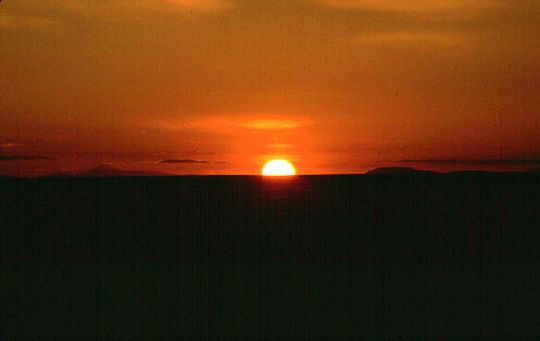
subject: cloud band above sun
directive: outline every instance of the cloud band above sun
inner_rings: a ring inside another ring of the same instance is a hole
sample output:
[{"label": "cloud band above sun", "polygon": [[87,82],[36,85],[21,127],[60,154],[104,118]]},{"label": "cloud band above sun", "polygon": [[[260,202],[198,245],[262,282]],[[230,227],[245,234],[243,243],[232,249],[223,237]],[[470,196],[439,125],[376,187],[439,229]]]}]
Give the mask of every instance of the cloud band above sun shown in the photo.
[{"label": "cloud band above sun", "polygon": [[219,134],[236,133],[243,131],[256,130],[277,131],[297,129],[312,124],[312,120],[307,117],[299,116],[289,116],[285,117],[273,115],[211,115],[205,117],[189,119],[184,121],[180,121],[166,120],[162,121],[158,124],[160,128],[168,130],[193,130]]}]

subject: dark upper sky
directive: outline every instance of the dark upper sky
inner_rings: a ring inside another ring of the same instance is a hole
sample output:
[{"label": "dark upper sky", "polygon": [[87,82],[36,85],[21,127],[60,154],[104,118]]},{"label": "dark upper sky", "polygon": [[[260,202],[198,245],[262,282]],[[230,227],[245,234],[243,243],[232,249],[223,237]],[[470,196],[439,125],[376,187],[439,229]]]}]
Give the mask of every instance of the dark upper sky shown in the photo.
[{"label": "dark upper sky", "polygon": [[[536,160],[540,154],[540,2],[531,0],[423,0],[398,1],[382,0],[99,0],[5,0],[0,3],[0,135],[0,174],[34,174],[72,170],[106,162],[124,168],[143,168],[175,173],[257,173],[266,160],[278,157],[291,160],[301,173],[361,172],[373,167],[397,164],[399,160],[434,160],[423,168],[460,167],[457,163],[436,160],[464,160],[461,166],[473,167],[466,160],[479,160],[485,168],[492,159],[497,167],[520,164],[501,160]],[[170,159],[206,161],[200,162],[159,163]]]}]

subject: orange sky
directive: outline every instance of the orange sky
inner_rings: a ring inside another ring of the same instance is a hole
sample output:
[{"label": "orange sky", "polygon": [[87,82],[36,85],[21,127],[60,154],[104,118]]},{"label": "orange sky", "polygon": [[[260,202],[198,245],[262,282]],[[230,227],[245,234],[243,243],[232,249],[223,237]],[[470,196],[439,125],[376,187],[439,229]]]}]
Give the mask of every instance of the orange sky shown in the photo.
[{"label": "orange sky", "polygon": [[[277,157],[292,160],[300,174],[364,172],[379,166],[412,166],[423,169],[525,169],[540,166],[540,2],[533,0],[418,0],[404,1],[376,0],[102,0],[5,0],[0,3],[0,175],[38,175],[55,172],[73,172],[105,163],[123,169],[141,169],[177,174],[257,174],[266,160]],[[206,161],[200,162],[159,163],[169,159]]]}]

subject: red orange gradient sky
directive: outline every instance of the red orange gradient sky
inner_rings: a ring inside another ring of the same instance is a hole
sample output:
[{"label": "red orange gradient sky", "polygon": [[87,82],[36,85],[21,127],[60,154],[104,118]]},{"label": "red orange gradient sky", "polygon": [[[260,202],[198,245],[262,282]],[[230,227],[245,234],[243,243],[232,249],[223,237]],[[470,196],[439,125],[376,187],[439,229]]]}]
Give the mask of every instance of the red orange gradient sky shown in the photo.
[{"label": "red orange gradient sky", "polygon": [[300,174],[364,172],[378,166],[412,166],[422,169],[526,169],[540,166],[540,2],[533,0],[433,0],[415,1],[367,0],[103,0],[5,0],[0,3],[0,174],[29,176],[76,171],[103,164],[124,169],[148,170],[176,174],[258,174],[267,159],[280,158],[292,160]]}]

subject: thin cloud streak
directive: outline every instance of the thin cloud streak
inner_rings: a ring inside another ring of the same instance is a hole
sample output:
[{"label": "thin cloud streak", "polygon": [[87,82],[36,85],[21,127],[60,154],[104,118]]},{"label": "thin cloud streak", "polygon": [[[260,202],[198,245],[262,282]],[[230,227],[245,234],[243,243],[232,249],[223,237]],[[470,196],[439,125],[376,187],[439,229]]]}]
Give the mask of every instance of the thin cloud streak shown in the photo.
[{"label": "thin cloud streak", "polygon": [[5,149],[21,147],[23,145],[18,143],[6,142],[8,143],[0,143],[0,148],[4,148]]},{"label": "thin cloud streak", "polygon": [[197,10],[203,12],[214,12],[226,9],[230,7],[230,2],[225,0],[166,0],[166,2],[176,5],[194,10]]},{"label": "thin cloud streak", "polygon": [[158,163],[165,164],[208,164],[209,162],[204,160],[184,159],[168,159],[161,161]]},{"label": "thin cloud streak", "polygon": [[204,13],[210,13],[219,12],[227,9],[231,7],[231,2],[227,0],[133,0],[128,3],[122,0],[111,0],[103,2],[87,1],[76,1],[71,2],[59,1],[55,2],[56,7],[66,8],[73,11],[93,15],[98,15],[104,13],[110,14],[112,11],[121,15],[132,14],[146,14],[154,12],[173,12],[177,10]]},{"label": "thin cloud streak", "polygon": [[0,29],[20,29],[39,30],[50,29],[55,27],[59,25],[59,22],[45,17],[27,16],[23,16],[6,13],[0,13]]},{"label": "thin cloud streak", "polygon": [[413,46],[424,47],[429,46],[450,48],[462,46],[471,41],[472,37],[450,32],[408,31],[398,31],[394,32],[378,32],[374,33],[357,35],[346,39],[346,42],[356,45],[385,46],[390,46],[394,47],[399,46]]},{"label": "thin cloud streak", "polygon": [[[223,134],[238,134],[243,131],[256,130],[276,131],[296,129],[313,124],[313,120],[307,117],[299,116],[285,116],[281,115],[277,116],[269,115],[237,115],[232,114],[228,115],[213,115],[197,118],[193,118],[185,120],[164,120],[157,123],[158,128],[175,131],[184,130],[191,130]],[[156,125],[155,121],[148,124]]]},{"label": "thin cloud streak", "polygon": [[46,156],[36,155],[30,155],[26,156],[22,155],[14,155],[8,156],[4,155],[0,155],[0,161],[21,161],[42,160],[56,160],[55,158]]},{"label": "thin cloud streak", "polygon": [[405,1],[385,0],[313,0],[323,5],[330,7],[363,10],[372,10],[388,12],[437,12],[460,11],[464,11],[468,12],[491,8],[501,7],[503,5],[502,1],[492,0],[481,0],[477,1],[461,0],[409,0]]}]

